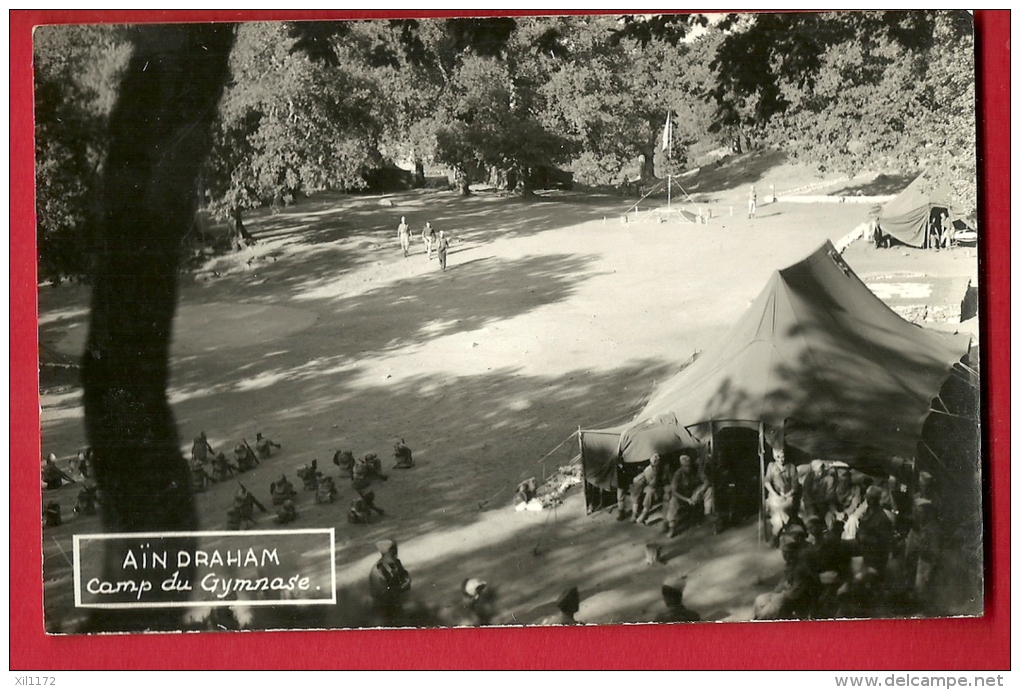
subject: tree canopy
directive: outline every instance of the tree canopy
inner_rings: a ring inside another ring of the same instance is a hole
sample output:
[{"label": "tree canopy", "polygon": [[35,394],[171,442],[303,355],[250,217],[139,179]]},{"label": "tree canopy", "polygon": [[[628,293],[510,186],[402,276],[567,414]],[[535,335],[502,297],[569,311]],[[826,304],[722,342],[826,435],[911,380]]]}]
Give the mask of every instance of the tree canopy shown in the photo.
[{"label": "tree canopy", "polygon": [[[953,184],[959,204],[974,208],[976,165],[974,42],[972,17],[962,11],[877,11],[633,16],[603,15],[268,23],[240,25],[230,61],[231,77],[218,108],[213,146],[196,191],[208,209],[225,216],[325,190],[355,191],[366,187],[373,171],[391,164],[414,168],[414,181],[422,184],[426,164],[454,170],[463,192],[471,181],[489,180],[528,194],[534,171],[552,166],[568,168],[582,185],[610,185],[635,168],[647,179],[684,168],[699,154],[720,147],[738,152],[770,146],[826,170],[854,173],[867,169],[933,173]],[[101,168],[107,115],[131,49],[121,27],[47,27],[36,32],[36,140],[40,267],[48,274],[83,272],[94,183]],[[662,131],[668,115],[672,127],[671,150],[663,152]]]}]

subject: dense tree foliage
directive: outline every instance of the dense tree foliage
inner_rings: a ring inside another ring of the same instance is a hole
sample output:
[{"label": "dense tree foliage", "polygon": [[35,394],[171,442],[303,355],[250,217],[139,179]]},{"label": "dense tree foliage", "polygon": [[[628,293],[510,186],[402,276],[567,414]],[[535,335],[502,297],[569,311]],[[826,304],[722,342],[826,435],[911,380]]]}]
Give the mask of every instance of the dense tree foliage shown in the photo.
[{"label": "dense tree foliage", "polygon": [[94,199],[106,145],[106,122],[115,99],[117,86],[131,51],[122,28],[101,26],[74,26],[70,27],[41,27],[34,33],[36,190],[37,233],[40,276],[58,280],[61,276],[81,275],[86,272],[88,233],[94,219]]},{"label": "dense tree foliage", "polygon": [[[736,153],[769,146],[827,170],[855,173],[865,169],[931,173],[952,182],[961,206],[974,208],[975,163],[974,24],[966,12],[886,12],[774,13],[727,15],[577,16],[250,24],[240,27],[230,62],[231,76],[218,110],[213,147],[196,193],[213,212],[239,220],[241,212],[323,190],[359,190],[373,171],[393,163],[414,170],[413,180],[421,185],[427,164],[448,167],[465,193],[470,182],[487,181],[527,194],[536,171],[553,166],[568,167],[582,185],[610,185],[636,169],[645,181],[684,169],[699,155],[721,146]],[[82,272],[95,181],[101,169],[107,115],[130,50],[120,28],[58,27],[36,33],[36,135],[40,265],[47,274]],[[668,151],[663,149],[662,132],[668,114],[672,127]]]},{"label": "dense tree foliage", "polygon": [[[222,97],[216,143],[204,174],[211,207],[225,216],[241,209],[256,208],[267,202],[288,203],[298,196],[328,189],[356,189],[364,186],[363,172],[379,162],[378,149],[382,126],[379,114],[380,100],[376,84],[360,75],[350,62],[315,42],[312,54],[301,48],[313,39],[294,36],[285,24],[255,23],[240,26],[231,60],[232,82]],[[320,42],[338,40],[313,30],[310,35]],[[316,59],[312,56],[335,56],[328,59]]]},{"label": "dense tree foliage", "polygon": [[976,167],[975,76],[973,22],[965,12],[916,11],[739,15],[728,18],[721,27],[726,31],[712,62],[717,81],[711,93],[716,105],[713,131],[730,133],[737,142],[776,145],[789,154],[827,169],[853,173],[866,169],[927,170],[952,183],[962,205],[974,208]]}]

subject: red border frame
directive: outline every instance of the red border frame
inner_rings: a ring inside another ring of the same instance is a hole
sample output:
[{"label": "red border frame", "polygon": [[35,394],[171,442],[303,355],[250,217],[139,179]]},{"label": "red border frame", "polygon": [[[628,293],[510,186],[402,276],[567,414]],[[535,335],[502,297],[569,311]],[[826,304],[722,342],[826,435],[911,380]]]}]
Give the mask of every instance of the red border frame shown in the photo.
[{"label": "red border frame", "polygon": [[[664,643],[672,634],[651,626],[611,626],[595,628],[247,633],[218,636],[211,645],[209,635],[56,637],[43,634],[37,464],[40,451],[38,395],[36,272],[34,230],[31,29],[42,23],[218,21],[395,17],[394,12],[242,11],[11,11],[10,15],[11,183],[10,295],[11,484],[10,503],[10,668],[21,670],[129,669],[474,668],[548,669],[620,668],[729,669],[797,669],[1002,670],[1010,668],[1010,513],[1009,388],[1010,298],[1009,11],[977,11],[979,123],[982,225],[982,360],[985,367],[989,487],[986,616],[976,619],[701,625],[683,629],[682,641]],[[481,15],[501,12],[420,11],[413,16]]]}]

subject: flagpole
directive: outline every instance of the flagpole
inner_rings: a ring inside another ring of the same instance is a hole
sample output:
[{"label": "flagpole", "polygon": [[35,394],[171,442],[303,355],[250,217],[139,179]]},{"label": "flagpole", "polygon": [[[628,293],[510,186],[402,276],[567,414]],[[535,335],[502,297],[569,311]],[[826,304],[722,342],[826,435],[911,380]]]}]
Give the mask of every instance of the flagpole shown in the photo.
[{"label": "flagpole", "polygon": [[672,153],[672,136],[671,113],[671,108],[667,114],[662,145],[667,154],[667,210],[671,210],[671,189],[672,167],[671,163]]}]

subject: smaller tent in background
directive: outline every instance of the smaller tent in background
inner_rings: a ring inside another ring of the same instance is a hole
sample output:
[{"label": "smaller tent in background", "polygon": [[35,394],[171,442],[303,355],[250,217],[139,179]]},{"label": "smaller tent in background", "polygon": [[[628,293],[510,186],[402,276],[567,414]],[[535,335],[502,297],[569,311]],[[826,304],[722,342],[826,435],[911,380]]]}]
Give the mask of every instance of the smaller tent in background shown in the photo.
[{"label": "smaller tent in background", "polygon": [[962,211],[951,204],[951,195],[948,185],[934,180],[926,174],[922,174],[897,196],[885,204],[878,213],[877,220],[882,233],[891,237],[903,244],[919,248],[927,248],[929,241],[929,224],[933,211],[938,214],[949,213],[950,223],[957,223],[962,215]]}]

